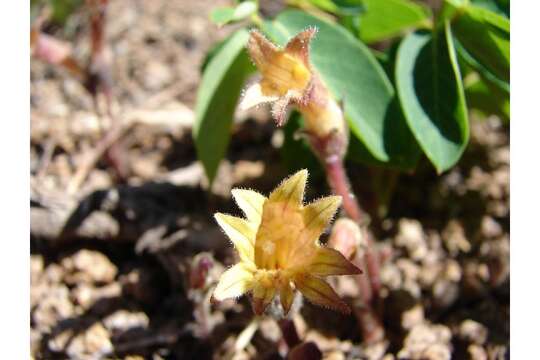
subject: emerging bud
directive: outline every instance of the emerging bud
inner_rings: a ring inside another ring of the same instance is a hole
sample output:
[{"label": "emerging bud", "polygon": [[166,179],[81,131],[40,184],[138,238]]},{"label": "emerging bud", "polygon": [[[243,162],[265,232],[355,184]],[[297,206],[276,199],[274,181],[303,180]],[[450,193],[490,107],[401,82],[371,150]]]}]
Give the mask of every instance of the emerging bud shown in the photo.
[{"label": "emerging bud", "polygon": [[31,29],[31,55],[49,64],[60,66],[71,72],[73,74],[82,78],[84,72],[77,62],[74,58],[71,46],[67,43],[57,39],[49,35],[45,34],[34,28],[35,29]]},{"label": "emerging bud", "polygon": [[365,242],[363,239],[362,233],[357,223],[348,218],[339,218],[334,225],[328,242],[328,246],[342,253],[347,259],[351,260],[359,249],[361,252],[365,246]]},{"label": "emerging bud", "polygon": [[304,206],[302,202],[307,178],[307,170],[302,170],[287,179],[267,198],[251,190],[233,189],[233,196],[246,215],[244,219],[218,213],[215,218],[236,247],[241,261],[222,275],[213,296],[217,301],[239,296],[251,291],[253,309],[256,314],[262,314],[278,292],[285,313],[289,312],[294,296],[294,291],[299,290],[307,299],[315,304],[347,313],[351,310],[322,278],[331,275],[359,274],[361,271],[336,250],[321,245],[318,240],[341,203],[341,197],[337,196],[326,197]]},{"label": "emerging bud", "polygon": [[213,267],[214,263],[212,258],[210,254],[206,253],[201,253],[194,257],[193,261],[192,261],[189,273],[189,282],[190,288],[198,289],[203,288],[206,284],[209,270]]}]

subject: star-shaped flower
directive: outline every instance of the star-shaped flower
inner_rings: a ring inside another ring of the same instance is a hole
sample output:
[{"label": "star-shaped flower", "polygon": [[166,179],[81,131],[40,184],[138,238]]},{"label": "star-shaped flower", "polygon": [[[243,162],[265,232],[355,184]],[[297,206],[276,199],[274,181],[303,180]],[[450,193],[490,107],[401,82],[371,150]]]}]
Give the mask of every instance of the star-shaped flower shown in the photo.
[{"label": "star-shaped flower", "polygon": [[285,313],[289,312],[294,296],[294,291],[298,290],[312,303],[346,313],[350,312],[349,308],[322,278],[326,276],[337,275],[360,274],[360,270],[350,262],[338,251],[321,245],[318,240],[341,204],[341,196],[331,196],[323,198],[303,206],[304,191],[308,174],[307,170],[302,170],[287,179],[267,197],[250,190],[233,189],[232,193],[238,205],[246,215],[245,219],[219,213],[215,215],[216,220],[233,243],[239,255],[240,262],[223,273],[213,295],[216,300],[238,297],[251,291],[253,308],[256,314],[262,314],[278,292]]},{"label": "star-shaped flower", "polygon": [[263,103],[272,103],[272,115],[279,127],[285,123],[287,106],[291,104],[296,106],[304,118],[304,133],[310,136],[313,147],[317,154],[324,158],[335,155],[342,157],[346,151],[348,143],[348,135],[342,109],[332,97],[317,72],[310,64],[310,43],[317,31],[316,28],[309,28],[295,35],[283,48],[277,47],[256,30],[251,31],[247,46],[248,52],[261,74],[261,79],[247,88],[239,105],[240,109],[244,110]]},{"label": "star-shaped flower", "polygon": [[252,30],[247,46],[250,56],[262,75],[261,81],[254,84],[247,89],[240,104],[240,109],[247,109],[262,103],[273,102],[272,113],[279,126],[283,125],[286,107],[289,103],[304,104],[308,101],[313,84],[314,79],[309,60],[309,43],[317,31],[315,27],[301,32],[289,41],[282,50],[269,41],[257,30]]}]

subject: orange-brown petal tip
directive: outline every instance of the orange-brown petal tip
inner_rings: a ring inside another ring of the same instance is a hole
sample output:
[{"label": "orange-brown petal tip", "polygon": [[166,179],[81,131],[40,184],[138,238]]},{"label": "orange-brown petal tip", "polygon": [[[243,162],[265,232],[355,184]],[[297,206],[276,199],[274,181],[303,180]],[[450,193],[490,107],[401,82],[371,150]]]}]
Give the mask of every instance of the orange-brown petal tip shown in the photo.
[{"label": "orange-brown petal tip", "polygon": [[250,36],[247,45],[247,49],[252,59],[255,63],[257,67],[261,67],[272,58],[272,57],[279,49],[263,35],[259,31],[254,29],[250,31]]},{"label": "orange-brown petal tip", "polygon": [[330,285],[329,285],[323,280],[309,274],[302,274],[294,278],[294,282],[297,288],[307,300],[317,305],[341,312],[345,314],[350,314],[351,310],[347,304],[337,295]]},{"label": "orange-brown petal tip", "polygon": [[285,47],[285,52],[295,56],[299,58],[303,61],[305,65],[309,67],[309,46],[311,41],[316,34],[318,30],[316,27],[309,27],[289,40]]},{"label": "orange-brown petal tip", "polygon": [[316,275],[320,276],[343,275],[352,275],[361,274],[362,270],[360,269],[347,259],[338,251],[334,249],[326,247],[322,247],[316,250],[317,252],[308,268],[310,273]]}]

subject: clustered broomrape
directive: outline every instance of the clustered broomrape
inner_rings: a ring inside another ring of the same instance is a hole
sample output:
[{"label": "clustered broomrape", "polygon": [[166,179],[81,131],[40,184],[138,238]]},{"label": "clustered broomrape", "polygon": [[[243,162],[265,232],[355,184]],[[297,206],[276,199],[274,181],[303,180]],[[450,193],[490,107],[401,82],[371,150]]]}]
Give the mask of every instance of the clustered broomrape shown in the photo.
[{"label": "clustered broomrape", "polygon": [[231,191],[238,205],[245,212],[246,219],[236,217],[219,213],[215,214],[216,220],[234,244],[240,259],[238,263],[223,273],[213,294],[214,298],[219,301],[229,298],[235,298],[249,292],[252,294],[252,304],[255,314],[262,314],[278,292],[285,315],[290,310],[296,288],[312,303],[346,313],[350,312],[349,307],[321,277],[336,275],[358,274],[362,272],[338,251],[321,245],[318,240],[341,204],[341,196],[328,196],[303,206],[304,191],[308,174],[307,170],[301,170],[281,183],[267,198],[252,190],[235,189]]}]

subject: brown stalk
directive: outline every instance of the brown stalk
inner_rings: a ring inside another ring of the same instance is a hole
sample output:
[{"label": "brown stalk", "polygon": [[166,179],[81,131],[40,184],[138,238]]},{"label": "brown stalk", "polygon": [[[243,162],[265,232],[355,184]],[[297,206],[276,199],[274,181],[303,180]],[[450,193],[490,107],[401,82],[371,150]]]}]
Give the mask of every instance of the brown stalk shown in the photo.
[{"label": "brown stalk", "polygon": [[341,157],[335,156],[328,156],[323,159],[325,171],[327,175],[327,180],[334,193],[342,197],[342,205],[346,215],[359,225],[363,239],[367,242],[362,255],[357,255],[353,261],[358,267],[366,272],[367,276],[357,276],[357,282],[359,287],[361,299],[361,305],[353,308],[359,322],[364,340],[368,343],[379,341],[384,337],[384,330],[373,306],[374,299],[378,298],[380,287],[380,276],[379,261],[377,253],[375,252],[371,235],[367,228],[369,220],[361,208],[351,190],[350,183]]},{"label": "brown stalk", "polygon": [[364,258],[360,260],[365,263],[365,267],[368,271],[372,292],[367,299],[369,303],[374,298],[378,297],[380,289],[380,262],[373,243],[372,236],[367,227],[369,220],[360,206],[355,196],[351,191],[349,180],[342,160],[335,157],[331,158],[327,158],[324,165],[328,181],[330,185],[335,193],[342,196],[343,200],[342,206],[348,217],[358,223],[362,232],[363,237],[367,243]]},{"label": "brown stalk", "polygon": [[318,360],[322,359],[322,354],[317,345],[312,342],[306,342],[301,340],[293,320],[288,318],[283,318],[278,321],[278,324],[281,330],[284,342],[286,343],[288,350],[287,359],[292,360]]},{"label": "brown stalk", "polygon": [[278,320],[278,324],[281,330],[283,338],[289,349],[291,349],[300,343],[301,341],[295,325],[293,320],[288,318],[285,318]]}]

